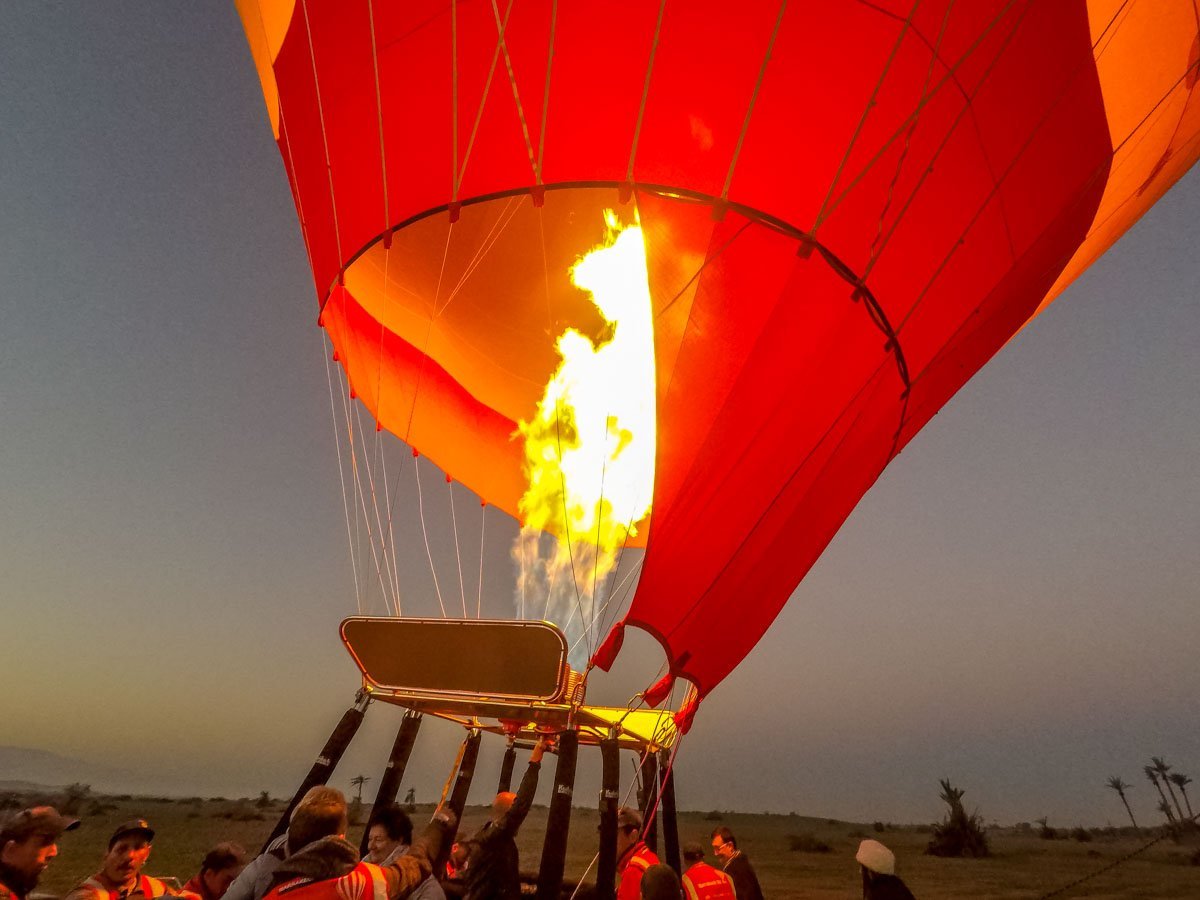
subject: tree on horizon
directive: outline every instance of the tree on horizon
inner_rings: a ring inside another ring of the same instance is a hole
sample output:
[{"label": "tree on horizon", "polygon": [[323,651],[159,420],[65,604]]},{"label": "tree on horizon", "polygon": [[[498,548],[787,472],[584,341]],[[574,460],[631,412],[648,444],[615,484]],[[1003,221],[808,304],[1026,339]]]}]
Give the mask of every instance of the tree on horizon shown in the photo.
[{"label": "tree on horizon", "polygon": [[1166,787],[1171,800],[1178,812],[1178,816],[1180,821],[1184,820],[1183,810],[1177,798],[1171,785],[1170,772],[1172,767],[1166,763],[1163,757],[1151,757],[1152,765]]},{"label": "tree on horizon", "polygon": [[361,805],[362,800],[361,795],[363,786],[367,781],[371,780],[369,776],[359,775],[354,777],[350,781],[350,785],[357,787],[356,802]]},{"label": "tree on horizon", "polygon": [[1160,795],[1161,800],[1158,809],[1165,814],[1170,825],[1175,825],[1175,819],[1165,795],[1159,782],[1155,768],[1151,764],[1143,767],[1144,772]]},{"label": "tree on horizon", "polygon": [[1125,793],[1125,789],[1132,786],[1125,782],[1118,776],[1110,776],[1107,781],[1107,785],[1117,793],[1125,807],[1135,830],[1137,830],[1138,826],[1128,803]]},{"label": "tree on horizon", "polygon": [[1181,773],[1172,773],[1169,777],[1172,782],[1178,787],[1183,796],[1188,811],[1189,817],[1194,821],[1195,815],[1190,804],[1190,800],[1186,793],[1186,785],[1192,783],[1192,779],[1188,776]]}]

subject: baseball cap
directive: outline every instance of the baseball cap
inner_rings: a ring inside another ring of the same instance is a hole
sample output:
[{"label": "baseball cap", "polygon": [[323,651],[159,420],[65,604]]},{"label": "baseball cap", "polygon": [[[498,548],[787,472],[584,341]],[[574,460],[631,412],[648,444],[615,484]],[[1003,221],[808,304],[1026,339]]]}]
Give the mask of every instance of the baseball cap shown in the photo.
[{"label": "baseball cap", "polygon": [[683,855],[685,859],[703,859],[706,854],[706,848],[701,844],[697,842],[689,842],[684,844],[683,848]]},{"label": "baseball cap", "polygon": [[114,832],[110,838],[108,844],[109,849],[121,838],[127,835],[134,834],[141,834],[145,835],[148,841],[152,842],[156,833],[150,826],[147,820],[139,818],[122,823]]},{"label": "baseball cap", "polygon": [[56,838],[64,832],[78,828],[80,820],[60,815],[55,808],[48,806],[39,806],[26,809],[12,815],[0,828],[0,846],[9,841],[23,841],[36,833]]}]

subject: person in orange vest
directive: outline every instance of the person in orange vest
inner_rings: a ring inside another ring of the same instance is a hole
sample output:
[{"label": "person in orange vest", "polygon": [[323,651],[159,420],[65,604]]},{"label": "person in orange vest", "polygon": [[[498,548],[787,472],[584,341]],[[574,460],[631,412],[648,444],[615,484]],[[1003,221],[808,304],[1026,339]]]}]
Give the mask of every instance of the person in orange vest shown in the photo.
[{"label": "person in orange vest", "polygon": [[221,900],[246,865],[246,851],[239,845],[232,842],[222,842],[213,847],[205,856],[201,864],[199,872],[184,885],[183,892],[195,894],[202,900]]},{"label": "person in orange vest", "polygon": [[735,900],[736,894],[732,880],[727,874],[716,869],[704,862],[705,852],[701,844],[692,842],[685,845],[683,849],[683,857],[686,868],[682,878],[682,887],[687,900]]},{"label": "person in orange vest", "polygon": [[160,880],[141,873],[149,858],[155,834],[146,819],[136,819],[121,824],[110,837],[100,871],[79,884],[67,894],[65,900],[125,900],[130,897],[139,900],[152,900],[159,897],[179,894]]},{"label": "person in orange vest", "polygon": [[432,874],[432,864],[448,834],[453,834],[454,816],[452,812],[438,809],[422,837],[413,843],[408,852],[383,867],[360,861],[357,848],[345,839],[348,826],[348,810],[344,795],[331,788],[322,801],[298,808],[289,825],[289,831],[308,836],[310,841],[283,860],[273,874],[272,886],[265,896],[270,900],[395,900],[410,897]]},{"label": "person in orange vest", "polygon": [[618,811],[617,820],[617,840],[616,844],[617,860],[616,872],[619,877],[617,900],[640,900],[642,879],[647,869],[660,863],[659,857],[642,841],[642,816],[637,810],[622,806]]},{"label": "person in orange vest", "polygon": [[58,852],[57,842],[62,833],[78,828],[79,820],[62,816],[52,807],[41,806],[23,810],[9,817],[0,828],[0,900],[24,900],[35,888],[41,875]]}]

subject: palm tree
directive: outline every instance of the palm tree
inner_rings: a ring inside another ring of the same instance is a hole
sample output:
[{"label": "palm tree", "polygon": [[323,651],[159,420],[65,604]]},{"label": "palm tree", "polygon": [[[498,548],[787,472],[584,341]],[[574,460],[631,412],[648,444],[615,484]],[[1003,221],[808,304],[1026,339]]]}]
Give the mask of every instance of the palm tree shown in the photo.
[{"label": "palm tree", "polygon": [[1139,829],[1138,828],[1125,794],[1125,789],[1131,786],[1123,781],[1119,776],[1110,776],[1107,781],[1107,785],[1117,793],[1125,806],[1135,830]]},{"label": "palm tree", "polygon": [[367,776],[359,775],[350,780],[350,784],[357,787],[356,803],[361,804],[361,794],[363,785],[371,779]]},{"label": "palm tree", "polygon": [[1195,819],[1195,815],[1190,805],[1190,800],[1187,796],[1186,791],[1186,785],[1192,783],[1192,778],[1181,773],[1172,773],[1169,777],[1172,782],[1178,787],[1183,796],[1188,812],[1190,818]]},{"label": "palm tree", "polygon": [[1172,801],[1178,813],[1180,822],[1184,819],[1183,810],[1171,786],[1170,773],[1171,766],[1165,763],[1164,759],[1160,757],[1151,757],[1153,767],[1165,785]]},{"label": "palm tree", "polygon": [[1174,816],[1158,781],[1156,770],[1153,766],[1146,765],[1143,770],[1147,777],[1152,783],[1160,795],[1161,801],[1159,806],[1159,810],[1165,813],[1169,823],[1173,825],[1175,821]]}]

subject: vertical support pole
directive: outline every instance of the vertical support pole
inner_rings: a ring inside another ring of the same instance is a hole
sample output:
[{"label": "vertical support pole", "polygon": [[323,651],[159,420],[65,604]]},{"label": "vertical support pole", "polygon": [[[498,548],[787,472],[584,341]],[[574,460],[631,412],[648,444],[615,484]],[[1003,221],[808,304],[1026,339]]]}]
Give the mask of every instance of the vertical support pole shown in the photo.
[{"label": "vertical support pole", "polygon": [[618,740],[614,735],[600,742],[602,765],[602,783],[599,799],[600,832],[596,882],[596,900],[615,900],[616,836],[620,781],[620,752]]},{"label": "vertical support pole", "polygon": [[578,733],[571,730],[559,734],[557,741],[557,759],[553,792],[551,797],[536,894],[538,900],[558,900],[561,893],[572,806],[573,790],[577,765]]},{"label": "vertical support pole", "polygon": [[681,874],[681,862],[676,807],[673,769],[670,750],[661,750],[659,756],[660,781],[662,786],[660,808],[665,861],[677,874]]},{"label": "vertical support pole", "polygon": [[510,741],[505,751],[503,758],[500,776],[497,789],[497,794],[511,791],[511,783],[516,757],[516,752],[515,745]]},{"label": "vertical support pole", "polygon": [[304,779],[279,819],[260,852],[264,852],[269,844],[286,831],[293,811],[308,791],[315,786],[325,784],[361,725],[370,696],[361,689],[356,696],[354,704],[343,715]]},{"label": "vertical support pole", "polygon": [[[409,710],[405,713],[398,731],[372,806],[373,813],[395,801],[422,719],[421,713]],[[366,854],[369,828],[365,828],[360,845],[360,856]]]},{"label": "vertical support pole", "polygon": [[653,751],[647,750],[641,762],[641,789],[639,793],[639,805],[643,818],[643,839],[649,848],[656,853],[658,849],[657,830],[657,804],[658,796],[657,785],[658,775],[657,756]]},{"label": "vertical support pole", "polygon": [[[472,728],[468,732],[463,744],[460,763],[448,804],[449,808],[453,811],[456,821],[460,821],[474,773],[479,751],[481,732],[477,729]],[[446,840],[437,857],[433,862],[433,872],[440,882],[445,876],[446,864],[453,841],[451,835],[451,839]]]}]

